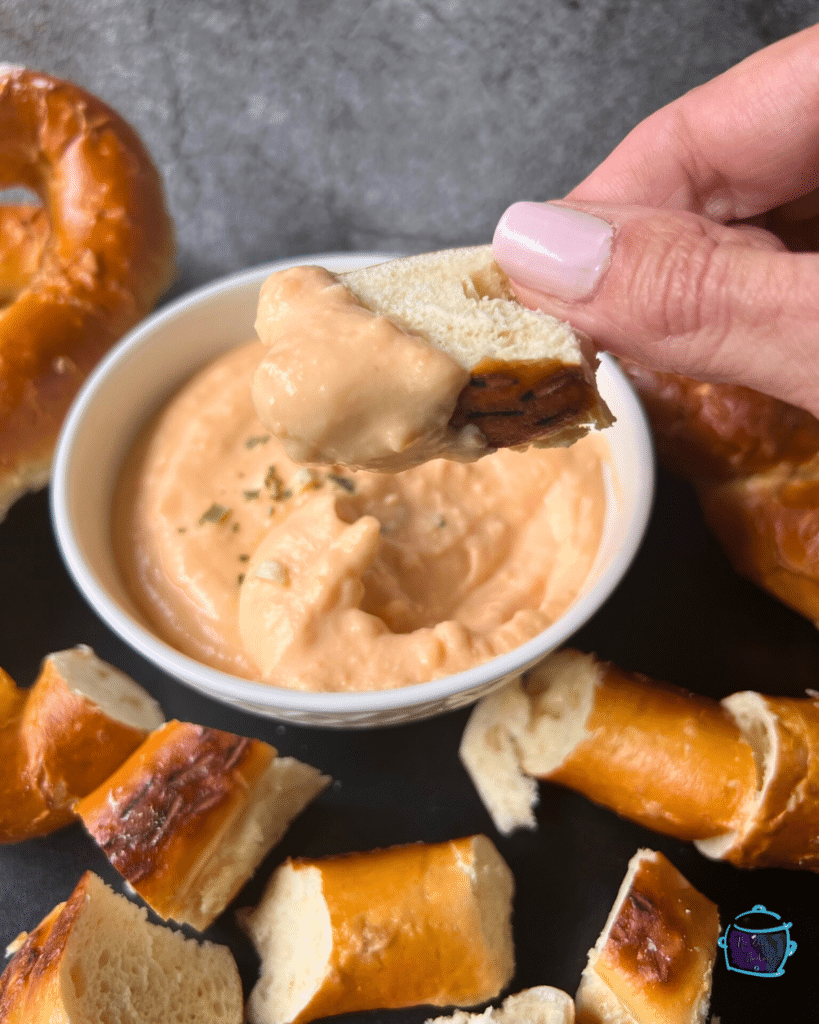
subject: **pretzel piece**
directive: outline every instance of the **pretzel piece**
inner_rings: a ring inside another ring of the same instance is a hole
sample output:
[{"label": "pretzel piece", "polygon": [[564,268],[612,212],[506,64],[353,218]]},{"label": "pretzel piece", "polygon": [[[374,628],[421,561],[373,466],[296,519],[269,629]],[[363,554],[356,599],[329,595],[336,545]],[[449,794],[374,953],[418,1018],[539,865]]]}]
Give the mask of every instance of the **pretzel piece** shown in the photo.
[{"label": "pretzel piece", "polygon": [[80,646],[47,656],[35,684],[29,689],[17,688],[11,678],[0,669],[0,842],[14,842],[47,834],[76,820],[75,804],[111,774],[164,718],[158,705],[135,681],[100,659],[88,647]]},{"label": "pretzel piece", "polygon": [[576,997],[577,1024],[705,1024],[710,1000],[712,974],[720,928],[717,906],[696,890],[661,853],[642,848],[634,855],[601,935],[590,953]]},{"label": "pretzel piece", "polygon": [[42,198],[43,213],[18,207],[0,217],[0,275],[6,307],[0,320],[0,517],[23,492],[42,486],[48,479],[53,446],[65,412],[85,377],[108,348],[148,312],[173,278],[175,244],[159,174],[138,135],[109,107],[79,87],[38,72],[6,65],[0,67],[0,188],[23,187]]},{"label": "pretzel piece", "polygon": [[277,750],[263,741],[173,720],[155,731],[107,780],[76,806],[84,825],[118,871],[162,918],[187,923],[201,931],[207,928],[234,897],[299,812],[331,781],[316,769],[293,758],[277,756]]}]

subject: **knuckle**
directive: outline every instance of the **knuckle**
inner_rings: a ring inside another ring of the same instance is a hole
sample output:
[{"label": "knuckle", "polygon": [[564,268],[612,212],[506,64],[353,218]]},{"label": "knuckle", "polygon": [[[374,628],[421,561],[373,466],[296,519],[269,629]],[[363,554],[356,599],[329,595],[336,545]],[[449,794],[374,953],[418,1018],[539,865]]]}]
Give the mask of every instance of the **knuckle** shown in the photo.
[{"label": "knuckle", "polygon": [[643,319],[648,315],[652,332],[663,337],[688,337],[705,333],[715,343],[727,329],[727,301],[730,284],[729,261],[723,258],[719,245],[698,218],[693,218],[682,229],[678,215],[663,220],[654,227],[635,266],[632,299]]}]

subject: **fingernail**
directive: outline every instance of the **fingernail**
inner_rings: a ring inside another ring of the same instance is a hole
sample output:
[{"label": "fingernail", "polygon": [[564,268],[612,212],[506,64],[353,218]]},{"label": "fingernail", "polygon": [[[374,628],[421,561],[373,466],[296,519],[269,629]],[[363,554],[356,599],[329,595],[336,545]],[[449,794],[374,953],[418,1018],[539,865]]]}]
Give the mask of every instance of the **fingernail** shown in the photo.
[{"label": "fingernail", "polygon": [[509,207],[500,219],[493,240],[493,251],[496,262],[517,283],[565,301],[573,301],[589,297],[608,266],[613,228],[607,222],[578,210],[548,203],[519,202]]}]

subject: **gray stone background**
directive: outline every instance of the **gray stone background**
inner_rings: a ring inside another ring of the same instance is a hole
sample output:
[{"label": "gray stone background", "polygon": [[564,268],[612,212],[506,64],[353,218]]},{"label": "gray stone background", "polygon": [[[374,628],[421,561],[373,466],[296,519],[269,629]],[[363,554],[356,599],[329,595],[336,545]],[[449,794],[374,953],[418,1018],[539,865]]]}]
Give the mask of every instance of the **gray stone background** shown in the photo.
[{"label": "gray stone background", "polygon": [[596,165],[641,117],[759,48],[819,19],[816,0],[377,0],[0,0],[0,60],[35,67],[75,81],[103,97],[141,132],[163,173],[180,240],[180,274],[174,292],[277,257],[324,251],[389,249],[407,252],[489,240],[500,213],[513,201],[561,196]]}]

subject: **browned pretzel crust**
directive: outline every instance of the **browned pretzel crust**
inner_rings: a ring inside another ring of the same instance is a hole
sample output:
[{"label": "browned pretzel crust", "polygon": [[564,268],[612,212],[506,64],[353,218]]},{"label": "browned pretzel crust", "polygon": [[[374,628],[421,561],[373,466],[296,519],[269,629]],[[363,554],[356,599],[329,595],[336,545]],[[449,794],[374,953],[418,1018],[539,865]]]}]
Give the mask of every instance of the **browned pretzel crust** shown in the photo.
[{"label": "browned pretzel crust", "polygon": [[0,979],[0,1020],[5,1024],[38,1024],[74,1021],[140,1021],[144,1024],[185,1020],[189,1024],[239,1024],[244,1020],[241,982],[235,960],[226,947],[185,937],[182,933],[148,921],[145,910],[109,888],[98,876],[87,870],[66,902],[58,904],[30,933],[22,932],[7,950],[14,954]]},{"label": "browned pretzel crust", "polygon": [[127,795],[122,784],[117,791],[117,799],[99,803],[94,818],[86,810],[86,824],[93,832],[94,838],[114,866],[130,884],[136,885],[156,872],[158,865],[166,854],[165,846],[173,836],[200,829],[202,817],[223,803],[234,799],[233,790],[244,781],[247,764],[261,757],[261,765],[266,766],[274,755],[272,748],[244,737],[193,725],[172,723],[169,728],[175,729],[176,743],[157,745],[161,732],[155,735],[154,742],[145,746],[138,761],[130,762],[144,767],[142,775],[134,774]]},{"label": "browned pretzel crust", "polygon": [[4,306],[13,301],[26,285],[41,264],[50,230],[47,214],[44,207],[33,204],[0,205],[0,306]]},{"label": "browned pretzel crust", "polygon": [[720,927],[717,906],[702,894],[659,852],[642,849],[631,859],[628,871],[603,931],[590,955],[576,996],[577,1024],[647,1024],[658,1020],[668,1024],[703,1024],[707,1018],[712,976]]},{"label": "browned pretzel crust", "polygon": [[555,360],[511,363],[486,358],[472,369],[470,380],[461,392],[450,423],[455,430],[461,430],[468,422],[478,426],[490,447],[513,447],[544,439],[557,434],[595,408],[599,402],[594,384],[588,380],[581,367],[567,366]]},{"label": "browned pretzel crust", "polygon": [[295,817],[330,781],[318,771],[291,758],[278,758],[275,748],[264,742],[193,724],[173,720],[155,731],[105,782],[76,806],[88,831],[118,871],[162,918],[173,918],[203,931],[221,913]]}]

